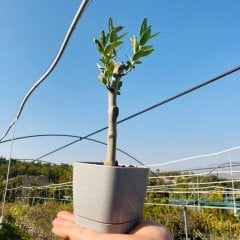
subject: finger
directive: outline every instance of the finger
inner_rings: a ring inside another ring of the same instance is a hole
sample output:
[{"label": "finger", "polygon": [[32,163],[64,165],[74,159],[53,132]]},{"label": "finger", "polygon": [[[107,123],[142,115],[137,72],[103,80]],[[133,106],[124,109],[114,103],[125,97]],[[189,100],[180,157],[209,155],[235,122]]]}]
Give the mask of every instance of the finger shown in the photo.
[{"label": "finger", "polygon": [[167,228],[155,221],[146,221],[141,223],[140,223],[136,228],[131,231],[131,235],[132,234],[136,236],[146,237],[151,236],[156,236],[151,239],[160,239],[173,240],[172,234],[169,232]]},{"label": "finger", "polygon": [[54,226],[52,229],[52,233],[61,238],[65,239],[69,239],[68,232],[64,231],[62,227],[58,226]]},{"label": "finger", "polygon": [[83,229],[79,227],[75,226],[65,226],[57,225],[52,228],[52,232],[59,237],[65,239],[78,240],[82,240]]},{"label": "finger", "polygon": [[52,225],[55,226],[69,226],[67,227],[75,226],[75,223],[73,221],[63,218],[58,217],[56,218],[52,221]]},{"label": "finger", "polygon": [[62,211],[58,212],[57,216],[58,218],[62,218],[70,221],[75,222],[75,218],[73,214],[67,211]]}]

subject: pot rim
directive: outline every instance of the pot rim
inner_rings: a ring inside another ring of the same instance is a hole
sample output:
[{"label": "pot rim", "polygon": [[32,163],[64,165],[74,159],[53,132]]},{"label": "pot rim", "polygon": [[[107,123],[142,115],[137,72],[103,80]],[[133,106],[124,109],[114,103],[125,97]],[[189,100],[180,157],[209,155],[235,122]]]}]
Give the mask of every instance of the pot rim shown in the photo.
[{"label": "pot rim", "polygon": [[139,168],[142,169],[149,169],[149,167],[142,165],[137,165],[127,164],[123,164],[116,166],[107,166],[103,164],[105,163],[101,162],[88,162],[82,161],[84,162],[78,161],[74,161],[74,166],[75,164],[86,165],[95,165],[100,167],[111,168],[119,168],[124,169],[122,168],[133,169]]}]

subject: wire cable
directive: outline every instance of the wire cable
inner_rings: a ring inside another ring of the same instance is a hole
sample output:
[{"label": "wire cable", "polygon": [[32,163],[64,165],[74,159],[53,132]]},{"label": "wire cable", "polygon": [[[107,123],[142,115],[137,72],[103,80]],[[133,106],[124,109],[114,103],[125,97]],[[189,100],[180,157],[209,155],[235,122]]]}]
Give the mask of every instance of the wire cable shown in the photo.
[{"label": "wire cable", "polygon": [[235,72],[240,70],[240,66],[238,66],[234,68],[223,73],[208,80],[200,84],[186,90],[169,98],[158,103],[134,114],[117,122],[117,123],[121,123],[126,121],[137,116],[142,114],[151,110],[174,100],[185,95],[203,87],[212,83]]},{"label": "wire cable", "polygon": [[[119,124],[126,121],[131,119],[137,116],[147,112],[161,106],[165,104],[181,97],[196,90],[201,88],[214,82],[221,79],[222,78],[234,73],[235,72],[240,70],[240,66],[238,66],[234,68],[229,70],[210,79],[202,83],[184,91],[169,98],[160,102],[145,109],[129,116],[117,122],[117,124]],[[108,127],[104,127],[89,134],[81,138],[82,139],[75,140],[57,148],[54,150],[39,157],[38,159],[40,159],[50,155],[61,150],[74,144],[89,137],[108,129]]]},{"label": "wire cable", "polygon": [[[86,7],[89,1],[90,0],[83,0],[80,5],[69,28],[61,46],[56,56],[53,61],[49,67],[36,83],[30,89],[25,96],[20,106],[15,118],[12,122],[8,127],[6,131],[0,139],[0,142],[5,138],[13,126],[14,128],[13,134],[12,138],[13,139],[15,134],[16,124],[20,116],[27,101],[32,94],[37,88],[49,75],[54,69],[57,65],[63,54],[71,37],[74,30],[75,30],[76,26]],[[0,226],[4,221],[4,217],[5,205],[7,193],[7,191],[9,176],[11,161],[13,145],[13,140],[12,140],[11,145],[11,151],[9,160],[8,164],[8,168],[6,182],[6,187],[4,193],[2,206],[2,210],[0,220]]]},{"label": "wire cable", "polygon": [[49,67],[39,79],[29,90],[25,96],[14,119],[10,124],[7,129],[6,131],[0,139],[0,142],[6,137],[8,133],[19,118],[27,101],[32,94],[37,88],[49,75],[54,69],[57,65],[63,54],[72,35],[73,31],[74,31],[79,20],[88,4],[89,0],[83,0],[80,5],[79,9],[78,9],[72,22],[58,51],[56,56]]},{"label": "wire cable", "polygon": [[[4,224],[5,216],[5,207],[7,195],[7,191],[9,182],[10,169],[12,156],[13,149],[13,145],[14,141],[11,141],[10,151],[8,163],[6,179],[5,188],[3,193],[3,197],[1,213],[0,222],[0,227],[3,222]],[[13,125],[14,127],[12,135],[12,140],[14,137],[17,123],[16,125],[16,123]]]},{"label": "wire cable", "polygon": [[181,162],[194,159],[199,158],[215,156],[221,154],[240,149],[240,146],[237,146],[235,147],[223,150],[218,152],[207,154],[199,155],[191,157],[184,158],[171,161],[157,164],[150,164],[146,166],[150,167],[153,167],[166,165],[175,163],[180,162]]},{"label": "wire cable", "polygon": [[[40,137],[66,137],[77,138],[76,142],[77,141],[82,139],[82,137],[81,136],[66,134],[57,134],[51,133],[53,134],[46,134],[28,135],[29,136],[15,137],[17,138],[3,140],[0,144],[9,142],[13,140],[14,141],[24,139]],[[122,153],[132,159],[136,162],[143,166],[147,166],[146,165],[136,158],[131,155],[125,151],[119,148],[116,148],[116,150]],[[86,140],[98,143],[103,145],[107,145],[106,143],[99,140],[98,140],[91,138],[85,137]],[[39,159],[43,158],[41,157],[40,157],[36,159],[30,159],[30,161],[43,161]]]}]

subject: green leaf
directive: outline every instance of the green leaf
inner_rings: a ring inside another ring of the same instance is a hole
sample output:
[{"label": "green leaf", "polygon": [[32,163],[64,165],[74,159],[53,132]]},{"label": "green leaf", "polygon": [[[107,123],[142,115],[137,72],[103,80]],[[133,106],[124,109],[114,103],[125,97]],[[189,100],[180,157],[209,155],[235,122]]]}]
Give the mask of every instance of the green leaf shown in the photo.
[{"label": "green leaf", "polygon": [[114,68],[114,62],[112,61],[110,61],[107,66],[107,72],[108,76],[111,76],[113,72]]},{"label": "green leaf", "polygon": [[115,27],[114,30],[117,34],[120,30],[121,31],[124,27],[125,26],[120,26],[122,25]]},{"label": "green leaf", "polygon": [[138,51],[139,47],[139,44],[136,37],[134,36],[131,38],[130,39],[132,47],[132,50],[134,54]]},{"label": "green leaf", "polygon": [[123,43],[122,41],[117,41],[113,42],[106,46],[106,48],[104,50],[104,54],[106,55],[114,49]]},{"label": "green leaf", "polygon": [[139,50],[139,51],[135,53],[133,57],[133,61],[134,63],[140,59],[141,58],[144,51],[145,50]]},{"label": "green leaf", "polygon": [[107,85],[107,78],[103,77],[105,78],[102,78],[102,83],[105,85]]},{"label": "green leaf", "polygon": [[119,27],[115,27],[110,33],[110,42],[113,42],[118,40],[118,35],[116,34],[124,28],[123,26],[117,26]]},{"label": "green leaf", "polygon": [[111,69],[107,69],[106,73],[108,77],[111,77],[113,73],[113,70]]},{"label": "green leaf", "polygon": [[154,50],[152,47],[151,49],[147,50],[140,49],[135,55],[134,53],[133,59],[134,64],[135,63],[142,57],[144,57],[152,53]]},{"label": "green leaf", "polygon": [[99,82],[100,80],[105,86],[107,83],[107,79],[105,75],[101,73],[100,73],[98,77]]},{"label": "green leaf", "polygon": [[139,45],[143,45],[146,44],[149,39],[150,39],[151,35],[151,27],[149,27],[151,26],[147,27],[146,31],[143,33],[141,37],[139,43],[141,44]]},{"label": "green leaf", "polygon": [[109,18],[108,27],[110,33],[114,28],[113,23],[113,22],[112,18]]},{"label": "green leaf", "polygon": [[119,40],[123,38],[123,37],[127,35],[127,33],[125,33],[119,36],[117,36],[117,40]]},{"label": "green leaf", "polygon": [[110,33],[106,33],[108,34],[105,34],[105,39],[107,45],[108,42],[110,37]]},{"label": "green leaf", "polygon": [[106,44],[106,40],[105,33],[106,32],[102,31],[101,30],[100,41],[103,46],[104,48]]},{"label": "green leaf", "polygon": [[142,64],[142,62],[138,60],[138,61],[135,62],[135,64]]},{"label": "green leaf", "polygon": [[156,33],[150,36],[150,39],[158,35],[159,34],[161,33],[159,32]]},{"label": "green leaf", "polygon": [[118,88],[118,90],[120,90],[122,86],[122,81],[119,81]]},{"label": "green leaf", "polygon": [[101,60],[100,61],[105,65],[106,63],[105,58],[103,57],[99,59]]},{"label": "green leaf", "polygon": [[112,55],[111,58],[117,57],[116,56],[116,52],[115,47],[112,51]]},{"label": "green leaf", "polygon": [[144,57],[151,54],[154,50],[155,49],[151,49],[143,51],[142,56],[140,57]]},{"label": "green leaf", "polygon": [[102,52],[103,54],[104,50],[102,45],[98,39],[94,39],[95,44],[96,44],[97,49],[101,54]]},{"label": "green leaf", "polygon": [[153,49],[153,45],[148,45],[141,47],[141,50],[145,50],[143,51]]},{"label": "green leaf", "polygon": [[146,30],[147,28],[147,18],[144,18],[144,19],[141,25],[140,31],[140,35],[141,37]]},{"label": "green leaf", "polygon": [[110,43],[117,41],[117,35],[115,31],[111,31],[110,34]]}]

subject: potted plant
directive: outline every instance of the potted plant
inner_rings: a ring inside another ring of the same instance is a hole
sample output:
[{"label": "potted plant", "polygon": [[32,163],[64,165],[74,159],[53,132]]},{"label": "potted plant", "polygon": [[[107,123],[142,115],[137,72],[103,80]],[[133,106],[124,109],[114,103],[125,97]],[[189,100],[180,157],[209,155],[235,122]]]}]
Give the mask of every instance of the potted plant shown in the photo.
[{"label": "potted plant", "polygon": [[130,231],[140,220],[146,192],[148,173],[148,168],[144,167],[120,166],[116,160],[117,120],[119,110],[117,104],[117,97],[120,93],[122,85],[122,78],[135,68],[135,66],[142,63],[141,59],[151,54],[154,50],[153,45],[147,45],[150,39],[159,33],[152,34],[150,25],[148,25],[146,17],[143,21],[140,28],[140,34],[139,38],[134,36],[130,38],[133,55],[125,62],[116,61],[118,48],[123,44],[122,40],[127,33],[121,33],[123,26],[114,26],[111,17],[108,22],[108,32],[101,31],[100,39],[93,39],[100,54],[100,64],[98,64],[99,74],[98,78],[102,84],[104,84],[108,93],[108,125],[107,148],[107,155],[104,163],[87,163],[75,162],[73,173],[73,190],[74,212],[77,224],[101,232],[109,232],[122,233]]}]

